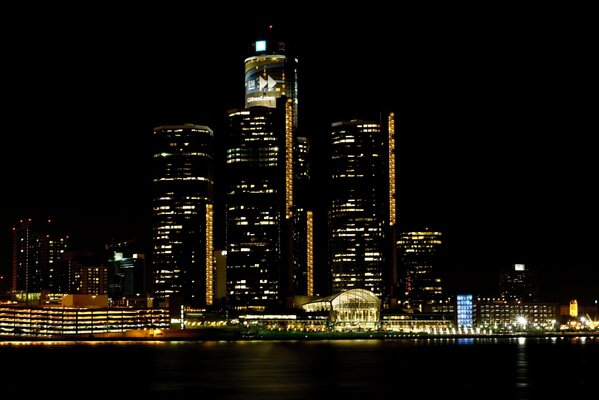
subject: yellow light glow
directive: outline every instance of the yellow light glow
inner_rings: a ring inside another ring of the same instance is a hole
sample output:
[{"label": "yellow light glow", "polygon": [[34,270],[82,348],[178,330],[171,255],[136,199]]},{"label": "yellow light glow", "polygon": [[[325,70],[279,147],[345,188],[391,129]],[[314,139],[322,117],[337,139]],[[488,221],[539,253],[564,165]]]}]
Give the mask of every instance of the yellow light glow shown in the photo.
[{"label": "yellow light glow", "polygon": [[206,271],[206,287],[205,296],[207,305],[213,305],[213,204],[206,204],[206,218],[205,241],[205,249],[206,253],[205,257],[206,261],[205,265]]},{"label": "yellow light glow", "polygon": [[313,211],[307,211],[307,274],[307,296],[314,296],[313,279],[313,216]]},{"label": "yellow light glow", "polygon": [[286,186],[286,219],[291,219],[293,215],[293,124],[293,103],[291,99],[288,99],[285,105],[285,131],[286,161],[285,170],[286,176],[285,180]]},{"label": "yellow light glow", "polygon": [[388,118],[389,144],[388,148],[389,162],[389,208],[390,216],[389,214],[390,225],[392,226],[396,224],[396,196],[395,173],[395,128],[394,113],[390,112]]},{"label": "yellow light glow", "polygon": [[571,300],[570,302],[569,311],[569,315],[572,317],[577,318],[579,313],[578,308],[577,300]]}]

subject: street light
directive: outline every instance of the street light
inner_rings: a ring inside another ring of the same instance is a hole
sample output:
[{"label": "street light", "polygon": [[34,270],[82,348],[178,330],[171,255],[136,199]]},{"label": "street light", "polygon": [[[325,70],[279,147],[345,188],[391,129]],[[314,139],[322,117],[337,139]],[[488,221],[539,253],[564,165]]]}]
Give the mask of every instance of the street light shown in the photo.
[{"label": "street light", "polygon": [[516,322],[520,325],[523,330],[526,328],[527,323],[527,319],[523,316],[518,316],[516,320]]}]

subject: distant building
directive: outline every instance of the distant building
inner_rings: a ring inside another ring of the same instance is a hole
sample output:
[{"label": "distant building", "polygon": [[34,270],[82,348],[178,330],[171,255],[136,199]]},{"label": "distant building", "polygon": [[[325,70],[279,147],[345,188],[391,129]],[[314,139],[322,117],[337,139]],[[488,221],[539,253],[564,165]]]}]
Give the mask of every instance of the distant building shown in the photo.
[{"label": "distant building", "polygon": [[394,232],[396,220],[395,193],[395,133],[393,113],[382,115],[381,121],[368,121],[356,120],[336,122],[332,124],[330,137],[329,174],[328,189],[329,193],[328,212],[329,263],[331,270],[332,292],[336,293],[351,289],[361,288],[372,292],[386,303],[393,298],[396,277],[394,239]]},{"label": "distant building", "polygon": [[536,297],[535,282],[535,278],[531,270],[526,269],[525,264],[514,264],[512,269],[501,271],[499,280],[500,292],[500,296],[507,301],[517,301],[530,302],[534,301]]},{"label": "distant building", "polygon": [[77,293],[88,295],[103,295],[107,294],[108,288],[108,278],[107,267],[104,265],[84,265],[80,264],[76,266],[79,276],[79,287]]},{"label": "distant building", "polygon": [[66,251],[59,262],[60,279],[56,289],[53,293],[91,295],[107,294],[108,290],[108,271],[107,266],[103,263],[98,255],[92,252],[80,251]]},{"label": "distant building", "polygon": [[554,303],[522,302],[518,301],[508,301],[502,298],[481,298],[475,299],[475,323],[478,327],[496,330],[537,329],[551,329],[555,327],[555,323],[558,317],[558,305]]},{"label": "distant building", "polygon": [[68,236],[57,232],[51,221],[37,221],[33,223],[31,219],[20,220],[19,225],[13,229],[13,273],[12,288],[13,292],[32,293],[39,293],[43,290],[53,291],[58,290],[58,281],[60,272],[57,267],[58,263],[68,248]]},{"label": "distant building", "polygon": [[108,294],[110,298],[114,300],[118,298],[144,296],[146,295],[145,276],[145,254],[137,252],[133,241],[111,243],[106,247],[108,258],[107,262],[108,272]]},{"label": "distant building", "polygon": [[472,328],[474,320],[474,313],[473,296],[470,294],[462,294],[457,296],[457,324],[458,328]]},{"label": "distant building", "polygon": [[577,300],[572,300],[570,301],[569,310],[569,316],[575,318],[577,318],[579,313]]},{"label": "distant building", "polygon": [[414,232],[400,232],[397,244],[398,256],[404,291],[404,298],[411,308],[421,309],[425,304],[430,304],[441,300],[443,293],[441,280],[439,276],[441,259],[442,233],[434,231],[425,230]]},{"label": "distant building", "polygon": [[214,135],[212,129],[200,125],[184,124],[155,127],[153,134],[153,258],[152,256],[154,294],[159,304],[171,307],[174,311],[182,304],[197,306],[213,304],[213,203]]}]

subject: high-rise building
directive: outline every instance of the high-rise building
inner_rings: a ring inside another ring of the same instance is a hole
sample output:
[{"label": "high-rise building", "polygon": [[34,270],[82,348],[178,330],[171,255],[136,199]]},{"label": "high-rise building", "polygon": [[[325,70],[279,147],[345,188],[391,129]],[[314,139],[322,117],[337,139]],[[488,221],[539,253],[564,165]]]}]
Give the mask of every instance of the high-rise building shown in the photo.
[{"label": "high-rise building", "polygon": [[529,302],[534,301],[536,296],[535,283],[535,278],[531,270],[526,269],[525,264],[514,264],[512,269],[501,271],[499,280],[500,292],[500,296],[507,301],[520,301]]},{"label": "high-rise building", "polygon": [[115,242],[106,246],[107,253],[108,258],[107,262],[108,282],[108,296],[114,301],[119,298],[125,297],[146,296],[145,273],[145,255],[135,250],[135,241],[126,241],[124,242]]},{"label": "high-rise building", "polygon": [[214,136],[212,130],[205,126],[185,124],[179,125],[155,127],[153,135],[153,252],[152,257],[154,294],[159,303],[169,305],[173,310],[182,304],[197,306],[213,304],[213,251],[212,247],[213,209],[213,167],[214,163],[213,148]]},{"label": "high-rise building", "polygon": [[76,266],[79,276],[79,287],[77,292],[78,294],[93,295],[106,295],[108,290],[108,270],[106,266],[101,264],[91,265],[83,265],[81,264]]},{"label": "high-rise building", "polygon": [[88,294],[90,295],[107,294],[108,288],[108,271],[107,267],[96,253],[88,251],[67,251],[58,263],[60,273],[56,293],[69,294]]},{"label": "high-rise building", "polygon": [[399,234],[399,238],[397,242],[397,248],[399,255],[399,263],[401,267],[401,273],[404,292],[404,298],[412,308],[420,308],[425,304],[430,304],[442,299],[442,285],[441,280],[438,275],[440,271],[442,237],[442,233],[428,230],[418,232],[403,232]]},{"label": "high-rise building", "polygon": [[260,308],[283,304],[290,289],[289,284],[291,265],[291,227],[293,220],[293,172],[286,155],[292,144],[286,143],[292,140],[292,129],[290,121],[292,111],[289,100],[284,108],[257,107],[229,112],[229,125],[227,141],[227,187],[226,200],[227,238],[227,290],[230,302],[239,308]]},{"label": "high-rise building", "polygon": [[393,288],[395,277],[395,258],[393,242],[396,219],[395,198],[395,147],[394,114],[384,114],[381,121],[369,121],[353,120],[333,123],[330,136],[329,181],[328,229],[329,235],[329,264],[331,268],[332,291],[335,293],[354,288],[363,288],[371,291],[388,303],[394,298]]},{"label": "high-rise building", "polygon": [[68,236],[58,233],[50,220],[35,223],[30,219],[20,220],[19,225],[13,229],[13,273],[12,288],[13,292],[32,293],[38,293],[43,290],[58,291],[60,273],[59,268],[59,262],[68,247]]},{"label": "high-rise building", "polygon": [[308,209],[303,199],[298,200],[298,191],[306,188],[309,177],[308,140],[296,136],[298,99],[297,74],[297,59],[290,54],[284,42],[275,40],[270,29],[264,37],[252,44],[249,55],[245,61],[245,108],[230,111],[227,141],[226,243],[227,259],[227,291],[229,300],[234,307],[261,309],[274,306],[289,305],[295,292],[307,292],[307,274],[308,254],[307,241]]}]

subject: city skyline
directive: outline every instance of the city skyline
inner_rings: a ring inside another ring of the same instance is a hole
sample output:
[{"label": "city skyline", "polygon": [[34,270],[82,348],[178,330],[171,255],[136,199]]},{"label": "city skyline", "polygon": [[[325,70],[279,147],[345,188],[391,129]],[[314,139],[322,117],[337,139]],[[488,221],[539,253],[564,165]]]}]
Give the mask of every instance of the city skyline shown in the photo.
[{"label": "city skyline", "polygon": [[[397,115],[399,156],[398,199],[399,231],[420,230],[426,226],[441,231],[447,239],[449,286],[457,291],[477,290],[473,285],[482,278],[481,287],[488,291],[497,282],[499,269],[518,262],[539,270],[546,296],[592,296],[597,273],[591,253],[593,229],[591,202],[592,159],[583,123],[575,117],[586,110],[577,98],[581,77],[571,75],[585,66],[584,56],[551,35],[536,40],[533,28],[516,23],[509,32],[501,31],[499,23],[465,25],[440,35],[440,30],[402,35],[384,24],[364,23],[362,29],[352,30],[351,22],[316,21],[313,28],[322,40],[311,42],[297,23],[283,25],[288,41],[296,45],[301,70],[299,134],[307,136],[314,151],[313,168],[326,176],[324,158],[330,123],[346,119],[374,120],[381,110],[393,110]],[[25,89],[40,91],[59,90],[59,80],[73,100],[43,108],[22,97],[8,109],[25,123],[21,136],[8,139],[13,159],[2,167],[11,196],[7,213],[3,213],[0,275],[10,274],[10,229],[22,218],[51,218],[68,226],[73,240],[85,246],[103,245],[112,239],[149,238],[151,213],[148,169],[152,128],[159,125],[190,122],[211,127],[221,147],[227,110],[243,106],[243,52],[258,34],[254,23],[236,21],[236,28],[220,36],[184,27],[166,34],[152,54],[149,81],[138,82],[132,70],[142,62],[125,63],[124,76],[107,74],[105,79],[120,78],[103,89],[102,82],[89,81],[91,88],[117,99],[104,110],[92,101],[92,94],[79,92],[77,81],[84,76],[60,72],[56,81],[33,78]],[[126,54],[123,44],[112,51],[96,48],[98,55],[84,52],[88,61]],[[50,60],[63,67],[76,58],[68,45]],[[126,83],[128,74],[152,95],[150,100],[144,98]],[[223,219],[214,225],[216,248],[223,248]],[[197,51],[193,61],[182,65],[173,54]],[[101,110],[93,111],[76,102],[80,96]],[[149,111],[132,111],[129,101],[148,106]],[[34,142],[37,125],[51,130]],[[24,159],[36,169],[10,168]],[[321,227],[315,234],[315,247],[325,239]],[[315,210],[315,224],[322,226],[323,210]],[[218,67],[202,60],[218,59]],[[17,122],[10,122],[8,128],[19,129]],[[479,35],[474,35],[466,28],[477,28]],[[558,61],[569,56],[573,63]]]}]

